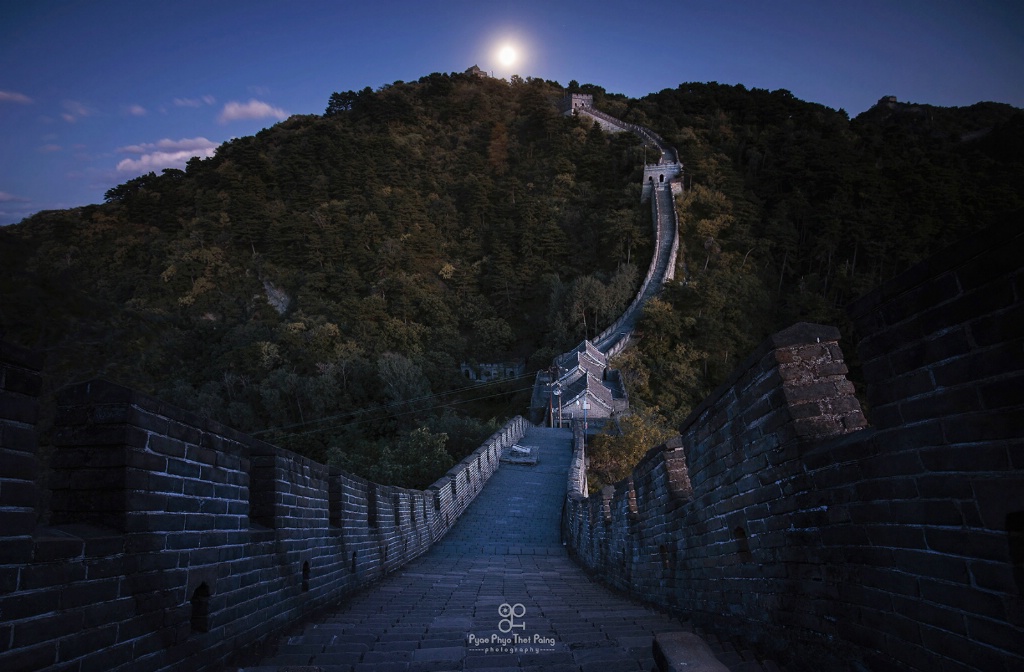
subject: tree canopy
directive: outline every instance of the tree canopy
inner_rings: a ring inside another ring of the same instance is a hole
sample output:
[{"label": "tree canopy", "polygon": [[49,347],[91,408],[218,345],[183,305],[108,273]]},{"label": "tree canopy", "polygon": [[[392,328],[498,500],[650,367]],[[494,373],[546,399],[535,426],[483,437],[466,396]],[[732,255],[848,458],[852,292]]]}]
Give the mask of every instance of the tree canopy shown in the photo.
[{"label": "tree canopy", "polygon": [[[559,85],[535,79],[504,80],[435,73],[414,82],[331,94],[325,115],[294,116],[262,132],[225,142],[211,159],[191,159],[186,169],[141,175],[107,191],[105,204],[40,214],[0,231],[0,330],[5,338],[45,352],[50,386],[102,375],[319,459],[331,457],[373,476],[371,455],[409,466],[405,453],[446,451],[458,460],[494,429],[493,422],[524,407],[529,379],[497,389],[467,390],[459,362],[499,362],[567,348],[628,304],[637,272],[626,262],[650,253],[650,225],[636,192],[643,153],[634,136],[594,133],[587,121],[558,114]],[[477,418],[475,441],[457,440],[443,427],[427,435],[410,433],[447,414]],[[571,307],[577,283],[611,288],[583,325]],[[411,467],[393,472],[402,483],[422,482],[428,470]],[[634,232],[630,247],[601,245],[619,228]],[[432,458],[439,476],[451,462]]]},{"label": "tree canopy", "polygon": [[[423,486],[476,446],[501,419],[525,407],[530,378],[469,392],[458,365],[521,358],[535,368],[612,323],[631,300],[652,252],[650,213],[639,201],[644,151],[632,134],[606,134],[580,117],[560,115],[555,105],[565,91],[555,82],[434,73],[417,81],[331,94],[324,115],[294,116],[256,135],[227,141],[211,159],[191,159],[185,169],[143,174],[107,191],[105,204],[41,213],[0,232],[0,336],[46,354],[48,388],[97,376],[120,382],[309,455],[404,484]],[[640,451],[635,437],[660,436],[683,419],[766,334],[800,320],[837,324],[851,336],[842,306],[930,254],[1024,205],[1024,114],[995,102],[951,109],[884,101],[851,121],[845,112],[798,100],[790,93],[715,84],[685,84],[636,100],[573,81],[570,89],[593,95],[596,106],[626,121],[648,125],[680,151],[686,188],[678,203],[682,240],[676,278],[644,312],[638,344],[618,360],[638,414],[623,444]]]},{"label": "tree canopy", "polygon": [[1024,206],[1024,152],[1008,150],[1024,145],[1024,113],[1006,104],[982,103],[966,108],[943,108],[885,100],[851,121],[846,113],[796,99],[791,93],[691,82],[641,99],[608,103],[608,112],[649,125],[677,148],[684,164],[685,192],[677,201],[682,239],[679,268],[660,299],[649,304],[638,327],[642,335],[638,346],[620,358],[634,405],[658,408],[662,421],[676,427],[765,336],[797,321],[811,321],[839,326],[844,336],[843,348],[856,383],[858,376],[852,329],[843,306],[935,252],[996,221],[1012,216]]}]

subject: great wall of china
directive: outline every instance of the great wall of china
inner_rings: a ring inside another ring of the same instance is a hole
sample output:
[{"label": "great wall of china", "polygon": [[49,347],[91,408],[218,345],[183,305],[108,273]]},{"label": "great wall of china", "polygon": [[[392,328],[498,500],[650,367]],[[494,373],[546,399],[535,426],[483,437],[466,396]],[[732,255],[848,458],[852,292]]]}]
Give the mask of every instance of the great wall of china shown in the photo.
[{"label": "great wall of china", "polygon": [[[486,666],[587,670],[665,667],[668,636],[699,628],[731,670],[777,669],[763,655],[819,669],[1012,670],[1024,668],[1024,237],[1015,221],[993,228],[941,253],[850,306],[867,387],[866,414],[847,380],[837,332],[831,326],[797,325],[770,337],[688,418],[678,438],[651,450],[629,478],[600,493],[587,493],[582,432],[531,427],[522,417],[510,423],[424,492],[373,484],[272,446],[139,393],[98,380],[60,391],[54,436],[50,525],[40,527],[37,429],[42,362],[37,354],[0,342],[0,669],[85,671],[220,670],[234,655],[298,627],[249,669],[472,669]],[[475,650],[468,636],[500,627],[500,609],[508,601],[524,608],[523,624],[549,649],[499,653]],[[498,464],[503,449],[521,441],[538,446],[541,463],[535,467]],[[614,325],[597,341],[608,354],[625,342],[632,323]],[[602,589],[568,559],[640,603]],[[644,172],[656,196],[662,172]]]}]

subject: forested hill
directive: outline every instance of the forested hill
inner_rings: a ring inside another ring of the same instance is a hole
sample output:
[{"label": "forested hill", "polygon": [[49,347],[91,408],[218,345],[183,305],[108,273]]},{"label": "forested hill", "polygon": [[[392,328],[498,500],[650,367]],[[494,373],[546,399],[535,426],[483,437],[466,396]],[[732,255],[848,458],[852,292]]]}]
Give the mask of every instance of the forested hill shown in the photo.
[{"label": "forested hill", "polygon": [[[443,450],[456,459],[490,433],[490,425],[426,409],[454,399],[431,396],[465,386],[459,362],[531,357],[546,366],[551,357],[611,322],[632,297],[651,249],[649,215],[638,199],[644,150],[630,134],[610,136],[556,110],[563,90],[552,82],[435,74],[414,82],[325,96],[326,115],[293,117],[255,136],[228,141],[211,159],[190,161],[186,169],[142,176],[108,191],[106,204],[44,213],[0,230],[0,337],[44,352],[50,386],[100,376],[140,389],[248,432],[288,426],[299,438],[260,435],[322,459],[332,447],[349,468],[388,482],[408,482],[410,458],[393,454],[397,436],[411,441],[407,453],[430,455],[428,471]],[[519,412],[520,407],[469,406],[484,418]],[[427,423],[429,432],[407,433]]]},{"label": "forested hill", "polygon": [[[847,340],[855,336],[843,309],[846,304],[933,253],[993,223],[1024,222],[1024,113],[1006,104],[982,103],[961,109],[895,102],[890,96],[851,121],[845,113],[796,99],[788,91],[749,90],[741,86],[691,83],[635,100],[596,95],[600,107],[617,117],[651,127],[678,149],[685,165],[686,193],[676,202],[680,217],[683,264],[661,298],[649,305],[639,326],[640,339],[617,361],[628,381],[634,416],[622,422],[626,437],[593,442],[591,477],[593,486],[623,478],[647,449],[670,436],[687,416],[765,336],[800,320],[838,325]],[[857,360],[852,339],[842,343],[855,380]]]},{"label": "forested hill", "polygon": [[[609,324],[629,302],[651,254],[649,211],[639,203],[643,150],[630,134],[609,135],[555,109],[564,90],[555,82],[434,74],[417,81],[330,95],[324,115],[295,116],[257,135],[226,142],[212,158],[137,178],[110,190],[105,204],[45,213],[0,230],[0,337],[45,353],[49,387],[102,375],[247,431],[280,430],[260,436],[384,482],[424,485],[488,433],[490,417],[521,408],[467,404],[458,363],[527,357],[535,368]],[[856,119],[787,94],[711,84],[685,84],[636,101],[576,82],[612,115],[649,126],[678,148],[686,167],[686,194],[679,204],[684,245],[677,279],[647,311],[639,344],[623,360],[641,417],[659,425],[678,422],[764,334],[800,318],[842,325],[841,306],[929,253],[1022,205],[1024,122],[1019,111],[998,103],[949,109],[884,102]]]},{"label": "forested hill", "polygon": [[[851,337],[843,306],[938,250],[994,222],[1019,221],[1024,201],[1024,113],[1008,105],[989,102],[958,109],[901,103],[889,96],[851,121],[845,112],[798,100],[785,90],[771,91],[712,84],[686,84],[637,100],[607,99],[601,104],[610,114],[652,127],[677,148],[686,167],[686,195],[678,201],[686,267],[647,314],[640,346],[626,356],[634,400],[657,407],[661,417],[674,427],[767,334],[801,320],[837,325]],[[851,343],[846,343],[847,356],[856,361]]]}]

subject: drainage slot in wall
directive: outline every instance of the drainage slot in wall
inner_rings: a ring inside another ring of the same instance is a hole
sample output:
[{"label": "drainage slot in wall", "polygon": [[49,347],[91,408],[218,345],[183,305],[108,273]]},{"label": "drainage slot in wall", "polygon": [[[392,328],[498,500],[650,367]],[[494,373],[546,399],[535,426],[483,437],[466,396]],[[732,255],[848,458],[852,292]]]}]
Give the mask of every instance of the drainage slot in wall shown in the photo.
[{"label": "drainage slot in wall", "polygon": [[207,584],[203,582],[194,590],[190,600],[191,606],[190,626],[192,632],[209,632],[210,627],[209,622],[209,606],[210,590]]},{"label": "drainage slot in wall", "polygon": [[749,543],[745,530],[741,527],[737,527],[733,529],[733,537],[737,544],[737,551],[742,562],[748,562],[752,560],[752,554],[750,550]]}]

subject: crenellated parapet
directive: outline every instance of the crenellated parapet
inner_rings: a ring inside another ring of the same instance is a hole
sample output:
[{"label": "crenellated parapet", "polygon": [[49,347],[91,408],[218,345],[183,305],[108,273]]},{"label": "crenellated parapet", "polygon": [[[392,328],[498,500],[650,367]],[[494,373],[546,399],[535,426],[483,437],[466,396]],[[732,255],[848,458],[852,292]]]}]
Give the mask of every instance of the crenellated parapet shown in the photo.
[{"label": "crenellated parapet", "polygon": [[4,344],[0,348],[0,431],[4,468],[0,475],[0,520],[4,522],[0,569],[0,669],[23,670],[70,666],[106,670],[216,669],[233,653],[368,584],[423,553],[452,527],[498,467],[501,451],[522,437],[526,424],[521,417],[511,421],[425,491],[376,484],[261,441],[128,388],[99,380],[61,390],[55,423],[50,526],[36,528],[35,429],[40,361],[30,353]]},{"label": "crenellated parapet", "polygon": [[[689,541],[684,519],[690,506],[698,509],[730,492],[740,494],[739,477],[732,474],[740,464],[746,470],[778,461],[793,452],[798,443],[846,434],[864,428],[866,423],[850,383],[845,378],[846,369],[838,343],[839,334],[836,328],[801,323],[768,338],[724,384],[688,417],[678,438],[650,450],[626,479],[605,490],[600,498],[587,498],[573,486],[582,478],[569,479],[568,532],[580,560],[600,573],[612,584],[656,602],[668,568],[665,561],[679,556],[679,545]],[[717,529],[724,530],[729,524],[719,519]],[[752,479],[743,492],[755,486]]]},{"label": "crenellated parapet", "polygon": [[677,439],[649,451],[628,478],[587,498],[585,472],[570,475],[563,527],[571,554],[602,579],[642,599],[685,614],[696,623],[795,664],[817,659],[822,669],[941,669],[1014,669],[1024,666],[1018,638],[1024,627],[1024,389],[1024,239],[1015,223],[983,233],[934,257],[851,306],[870,407],[870,427],[853,392],[835,328],[802,323],[768,338],[685,422]]}]

